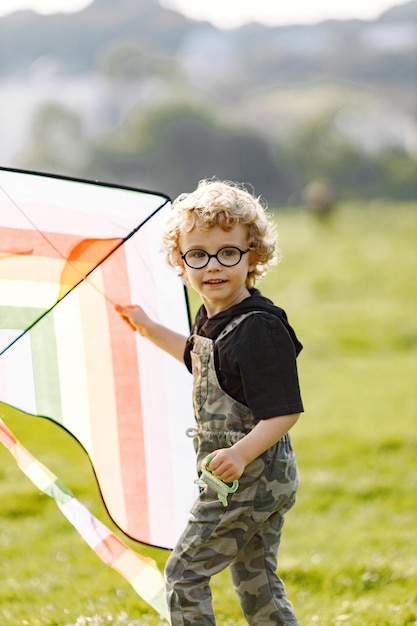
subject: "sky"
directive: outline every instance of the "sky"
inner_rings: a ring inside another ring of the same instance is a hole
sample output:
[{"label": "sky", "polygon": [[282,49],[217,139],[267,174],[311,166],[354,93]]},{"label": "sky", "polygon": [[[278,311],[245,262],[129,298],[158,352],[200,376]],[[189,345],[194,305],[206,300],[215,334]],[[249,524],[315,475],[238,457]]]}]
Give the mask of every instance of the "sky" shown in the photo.
[{"label": "sky", "polygon": [[[369,19],[375,18],[383,11],[396,4],[401,4],[401,0],[293,0],[284,3],[277,0],[160,0],[164,6],[177,9],[191,18],[209,20],[219,28],[231,28],[239,26],[247,22],[256,21],[271,25],[281,25],[295,23],[312,23],[327,19],[348,19],[352,18]],[[69,12],[81,10],[90,4],[92,0],[0,0],[0,16],[22,9],[31,9],[43,14],[61,12]]]}]

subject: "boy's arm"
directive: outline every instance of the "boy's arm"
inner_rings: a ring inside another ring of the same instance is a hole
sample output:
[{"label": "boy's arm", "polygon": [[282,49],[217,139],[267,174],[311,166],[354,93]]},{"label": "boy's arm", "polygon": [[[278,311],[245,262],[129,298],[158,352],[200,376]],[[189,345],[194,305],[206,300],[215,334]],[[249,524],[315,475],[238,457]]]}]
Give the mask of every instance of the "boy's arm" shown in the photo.
[{"label": "boy's arm", "polygon": [[115,309],[133,330],[137,331],[143,336],[178,360],[184,363],[184,353],[187,337],[175,332],[164,326],[155,322],[137,305],[130,305],[123,307],[116,304]]},{"label": "boy's arm", "polygon": [[229,482],[240,478],[246,466],[252,461],[280,440],[298,420],[300,413],[269,418],[271,419],[260,420],[253,430],[235,444],[229,448],[224,448],[214,451],[212,455],[212,460],[207,468],[224,481]]}]

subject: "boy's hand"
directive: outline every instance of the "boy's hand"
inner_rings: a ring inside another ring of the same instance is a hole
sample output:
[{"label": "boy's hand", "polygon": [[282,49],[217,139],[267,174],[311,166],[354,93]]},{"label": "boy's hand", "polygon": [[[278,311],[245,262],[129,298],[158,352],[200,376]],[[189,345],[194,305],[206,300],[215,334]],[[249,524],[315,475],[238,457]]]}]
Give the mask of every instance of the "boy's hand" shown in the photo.
[{"label": "boy's hand", "polygon": [[243,473],[246,465],[244,460],[241,455],[231,447],[217,450],[210,454],[211,460],[207,467],[211,471],[223,481],[229,483],[239,479]]},{"label": "boy's hand", "polygon": [[130,327],[141,334],[145,334],[146,330],[152,322],[143,309],[136,305],[131,305],[123,306],[116,304],[115,309],[121,316],[123,320],[127,322]]},{"label": "boy's hand", "polygon": [[222,480],[226,482],[231,482],[239,479],[247,465],[281,439],[286,434],[299,418],[299,414],[288,414],[290,415],[278,416],[264,420],[260,420],[252,430],[229,448],[223,448],[215,451],[211,454],[212,460],[206,467]]},{"label": "boy's hand", "polygon": [[184,364],[184,353],[187,337],[170,329],[152,320],[141,307],[137,305],[132,305],[122,306],[116,303],[115,309],[126,323],[134,330],[139,332],[142,336],[147,338],[158,347],[165,351]]}]

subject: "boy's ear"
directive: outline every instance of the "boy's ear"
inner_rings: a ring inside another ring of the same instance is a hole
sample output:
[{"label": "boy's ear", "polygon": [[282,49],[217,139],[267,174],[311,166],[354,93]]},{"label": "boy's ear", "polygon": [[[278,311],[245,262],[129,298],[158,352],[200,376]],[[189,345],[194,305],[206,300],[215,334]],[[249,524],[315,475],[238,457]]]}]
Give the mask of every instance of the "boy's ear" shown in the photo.
[{"label": "boy's ear", "polygon": [[258,257],[257,252],[253,250],[249,252],[249,261],[248,270],[251,272],[255,269],[258,263]]},{"label": "boy's ear", "polygon": [[180,250],[177,249],[173,251],[172,255],[172,259],[177,267],[182,268],[180,269],[184,270],[184,262],[181,256]]},{"label": "boy's ear", "polygon": [[189,286],[186,271],[186,267],[179,250],[177,250],[173,253],[172,257],[175,264],[175,270],[176,268],[178,274],[185,286]]}]

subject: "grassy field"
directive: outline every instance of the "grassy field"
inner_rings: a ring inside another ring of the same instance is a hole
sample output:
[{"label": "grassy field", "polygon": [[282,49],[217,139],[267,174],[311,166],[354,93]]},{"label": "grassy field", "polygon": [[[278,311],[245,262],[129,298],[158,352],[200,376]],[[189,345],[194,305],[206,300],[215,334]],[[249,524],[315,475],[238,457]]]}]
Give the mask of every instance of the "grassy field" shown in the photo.
[{"label": "grassy field", "polygon": [[[416,470],[417,382],[417,213],[414,206],[376,203],[341,207],[327,223],[320,223],[304,211],[282,211],[277,214],[283,261],[261,285],[264,292],[285,308],[305,347],[298,361],[306,412],[292,432],[302,480],[297,505],[287,516],[280,557],[280,570],[302,626],[403,626],[417,624],[417,474]],[[101,563],[60,513],[52,500],[37,491],[18,469],[9,453],[0,447],[0,625],[82,626],[159,624],[158,616],[142,602],[124,579]],[[105,523],[113,528],[99,497],[90,465],[79,445],[56,426],[38,418],[15,417],[5,420],[26,447],[57,474],[86,506]],[[245,625],[230,585],[227,571],[212,579],[219,626]],[[163,568],[167,552],[137,545],[140,552],[153,556]]]}]

